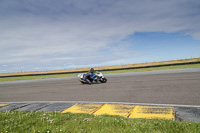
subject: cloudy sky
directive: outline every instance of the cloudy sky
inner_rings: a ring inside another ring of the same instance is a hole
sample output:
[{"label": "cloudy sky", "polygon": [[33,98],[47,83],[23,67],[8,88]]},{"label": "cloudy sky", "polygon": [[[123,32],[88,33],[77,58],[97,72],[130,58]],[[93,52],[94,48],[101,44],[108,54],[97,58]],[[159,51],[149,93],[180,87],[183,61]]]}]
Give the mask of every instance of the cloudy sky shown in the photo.
[{"label": "cloudy sky", "polygon": [[76,68],[128,64],[180,59],[200,57],[200,0],[109,0],[0,0],[0,73],[48,70],[54,70]]}]

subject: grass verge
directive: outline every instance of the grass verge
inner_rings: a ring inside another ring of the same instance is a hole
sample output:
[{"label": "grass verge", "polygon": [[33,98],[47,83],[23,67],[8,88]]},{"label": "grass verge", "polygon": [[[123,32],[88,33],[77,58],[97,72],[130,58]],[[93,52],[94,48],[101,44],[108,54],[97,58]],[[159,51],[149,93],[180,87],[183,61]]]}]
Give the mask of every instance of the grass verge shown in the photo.
[{"label": "grass verge", "polygon": [[90,132],[97,133],[115,132],[119,133],[123,132],[152,133],[166,133],[164,132],[171,133],[195,133],[200,132],[200,123],[190,122],[181,122],[169,120],[154,119],[150,120],[142,119],[131,119],[118,116],[112,116],[106,115],[98,116],[86,114],[77,114],[67,113],[63,114],[56,112],[37,112],[21,111],[23,112],[15,111],[0,111],[0,132],[3,133],[42,133],[62,133],[60,132],[67,133],[80,133],[78,132],[86,133]]},{"label": "grass verge", "polygon": [[[109,71],[104,71],[103,74],[118,73],[133,72],[149,71],[161,70],[174,69],[190,68],[200,68],[200,64],[193,64],[189,65],[182,65],[172,66],[158,67],[150,68],[134,69],[123,70]],[[34,76],[26,76],[14,77],[10,77],[0,78],[0,81],[8,81],[21,80],[36,79],[54,78],[63,77],[68,77],[75,76],[79,75],[76,73],[72,73],[74,74],[64,74],[50,75]]]},{"label": "grass verge", "polygon": [[200,64],[193,64],[189,65],[183,65],[171,66],[157,67],[148,68],[134,69],[123,70],[111,71],[107,71],[103,72],[106,74],[109,73],[107,74],[112,73],[121,73],[130,72],[134,72],[149,71],[164,70],[172,69],[176,69],[191,68],[200,68]]},{"label": "grass verge", "polygon": [[8,81],[23,80],[38,79],[54,78],[64,77],[68,77],[77,76],[77,74],[75,73],[73,74],[65,74],[51,75],[46,75],[32,76],[26,76],[14,77],[10,77],[0,78],[0,81]]}]

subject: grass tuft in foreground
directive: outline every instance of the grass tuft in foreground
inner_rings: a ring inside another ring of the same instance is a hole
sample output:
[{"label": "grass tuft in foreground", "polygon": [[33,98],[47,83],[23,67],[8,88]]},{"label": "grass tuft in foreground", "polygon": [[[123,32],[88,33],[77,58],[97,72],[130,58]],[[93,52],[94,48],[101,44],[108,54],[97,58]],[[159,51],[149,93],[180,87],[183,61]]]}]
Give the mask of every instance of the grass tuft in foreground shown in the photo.
[{"label": "grass tuft in foreground", "polygon": [[126,132],[128,133],[132,132],[143,133],[182,133],[196,133],[200,132],[200,123],[190,122],[192,123],[186,122],[180,122],[168,120],[163,120],[155,119],[151,120],[141,119],[131,119],[118,116],[112,116],[106,115],[98,116],[86,114],[75,114],[67,113],[63,114],[55,112],[37,112],[21,111],[23,112],[15,111],[0,111],[0,133],[29,133],[80,133],[78,132],[86,133],[90,132],[94,133],[98,133],[113,132],[122,133]]}]

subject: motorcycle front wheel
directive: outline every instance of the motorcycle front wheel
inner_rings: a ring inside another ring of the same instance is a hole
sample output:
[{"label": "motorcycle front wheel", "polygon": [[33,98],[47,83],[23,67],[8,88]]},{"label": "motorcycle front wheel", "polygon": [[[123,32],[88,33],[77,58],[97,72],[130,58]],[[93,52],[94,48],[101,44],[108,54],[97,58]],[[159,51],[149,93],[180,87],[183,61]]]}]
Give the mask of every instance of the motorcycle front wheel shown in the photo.
[{"label": "motorcycle front wheel", "polygon": [[107,79],[105,78],[103,78],[99,81],[102,83],[106,83],[107,81]]}]

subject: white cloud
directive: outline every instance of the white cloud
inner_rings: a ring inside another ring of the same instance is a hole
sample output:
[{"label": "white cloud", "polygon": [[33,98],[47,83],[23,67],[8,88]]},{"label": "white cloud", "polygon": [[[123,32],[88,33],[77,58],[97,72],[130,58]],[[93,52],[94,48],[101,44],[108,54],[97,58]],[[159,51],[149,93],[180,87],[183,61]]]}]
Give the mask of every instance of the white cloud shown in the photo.
[{"label": "white cloud", "polygon": [[[35,0],[37,1],[26,0],[12,1],[2,0],[0,3],[0,30],[0,48],[0,63],[3,64],[7,63],[28,62],[40,63],[66,61],[77,65],[81,62],[93,63],[95,64],[132,57],[145,52],[146,51],[134,51],[134,49],[130,49],[131,45],[122,40],[128,36],[137,32],[167,32],[171,33],[176,32],[181,32],[191,36],[195,39],[200,40],[200,23],[199,9],[200,1],[181,0],[170,0],[166,1],[148,0],[143,1],[137,0],[119,0],[109,1],[105,0],[101,1],[91,1],[93,0],[81,1],[76,0],[66,1],[63,0],[59,1],[55,0],[47,1]],[[109,54],[109,58],[105,58],[105,54]]]}]

